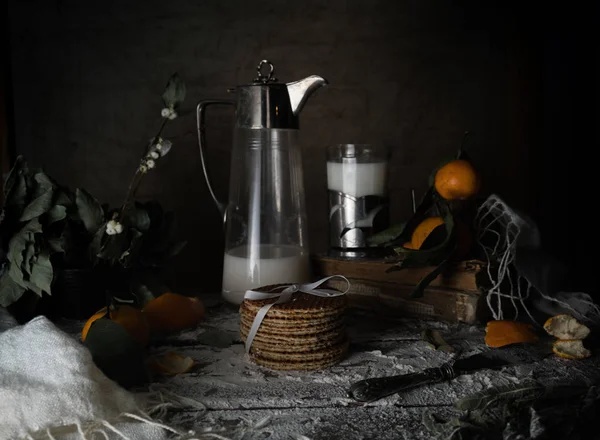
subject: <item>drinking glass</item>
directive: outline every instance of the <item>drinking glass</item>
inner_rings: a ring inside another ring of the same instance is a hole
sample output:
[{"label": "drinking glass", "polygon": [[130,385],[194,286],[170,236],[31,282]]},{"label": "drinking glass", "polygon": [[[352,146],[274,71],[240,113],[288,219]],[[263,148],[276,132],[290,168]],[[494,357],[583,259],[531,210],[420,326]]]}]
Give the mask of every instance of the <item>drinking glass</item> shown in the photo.
[{"label": "drinking glass", "polygon": [[389,223],[388,191],[387,186],[388,179],[389,149],[382,145],[368,144],[338,144],[327,147],[327,182],[329,198],[329,244],[332,249],[363,249],[368,247],[367,240],[370,236],[388,227]]}]

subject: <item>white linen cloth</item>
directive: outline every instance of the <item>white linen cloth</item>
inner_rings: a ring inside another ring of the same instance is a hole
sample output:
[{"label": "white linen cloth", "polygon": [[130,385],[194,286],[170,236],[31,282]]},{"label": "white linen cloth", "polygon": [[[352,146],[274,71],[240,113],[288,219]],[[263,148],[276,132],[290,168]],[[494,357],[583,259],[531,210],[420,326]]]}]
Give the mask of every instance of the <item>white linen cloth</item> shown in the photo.
[{"label": "white linen cloth", "polygon": [[90,352],[80,342],[57,327],[44,316],[38,316],[22,326],[12,322],[5,309],[0,308],[0,440],[17,439],[81,439],[160,440],[168,438],[183,438],[175,430],[152,420],[144,412],[144,406],[147,402],[139,395],[126,390],[104,375],[93,362]]}]

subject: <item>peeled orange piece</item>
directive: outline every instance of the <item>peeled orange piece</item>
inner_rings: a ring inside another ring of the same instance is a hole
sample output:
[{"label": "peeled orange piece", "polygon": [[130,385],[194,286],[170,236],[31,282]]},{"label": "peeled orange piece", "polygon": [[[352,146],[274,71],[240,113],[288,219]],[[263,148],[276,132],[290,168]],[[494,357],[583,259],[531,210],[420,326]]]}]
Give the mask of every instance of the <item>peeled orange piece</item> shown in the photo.
[{"label": "peeled orange piece", "polygon": [[538,336],[531,330],[532,326],[531,324],[513,321],[503,320],[496,320],[487,322],[486,330],[485,343],[490,347],[495,347],[495,348],[517,343],[534,343],[539,340]]},{"label": "peeled orange piece", "polygon": [[548,334],[564,340],[583,339],[590,333],[590,329],[586,326],[578,322],[572,315],[566,314],[560,314],[550,318],[545,322],[543,327]]},{"label": "peeled orange piece", "polygon": [[189,372],[195,363],[193,359],[181,355],[174,352],[169,352],[151,359],[150,364],[151,368],[156,372],[165,374],[174,375]]},{"label": "peeled orange piece", "polygon": [[411,237],[412,248],[417,250],[421,248],[422,245],[433,230],[440,225],[444,224],[442,217],[436,216],[432,216],[424,219],[414,230]]},{"label": "peeled orange piece", "polygon": [[583,343],[581,339],[566,340],[562,339],[557,339],[553,345],[553,352],[559,356],[566,359],[583,359],[591,356],[591,352],[583,346]]},{"label": "peeled orange piece", "polygon": [[205,309],[204,305],[200,299],[176,293],[169,292],[152,299],[147,303],[143,309],[144,314],[149,322],[152,333],[170,333],[197,326],[205,315]]}]

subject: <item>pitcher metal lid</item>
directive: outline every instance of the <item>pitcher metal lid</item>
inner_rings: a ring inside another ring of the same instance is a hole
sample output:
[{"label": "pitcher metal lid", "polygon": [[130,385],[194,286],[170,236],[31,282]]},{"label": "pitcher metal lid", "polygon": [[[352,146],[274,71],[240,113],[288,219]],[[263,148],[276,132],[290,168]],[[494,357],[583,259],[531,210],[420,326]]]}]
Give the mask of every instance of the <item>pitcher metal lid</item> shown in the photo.
[{"label": "pitcher metal lid", "polygon": [[269,60],[261,60],[256,69],[257,74],[251,83],[241,85],[229,90],[236,93],[236,126],[242,128],[261,129],[265,128],[274,129],[299,129],[299,114],[308,96],[317,88],[328,83],[322,77],[312,76],[299,81],[288,83],[281,83],[276,79],[274,66]]}]

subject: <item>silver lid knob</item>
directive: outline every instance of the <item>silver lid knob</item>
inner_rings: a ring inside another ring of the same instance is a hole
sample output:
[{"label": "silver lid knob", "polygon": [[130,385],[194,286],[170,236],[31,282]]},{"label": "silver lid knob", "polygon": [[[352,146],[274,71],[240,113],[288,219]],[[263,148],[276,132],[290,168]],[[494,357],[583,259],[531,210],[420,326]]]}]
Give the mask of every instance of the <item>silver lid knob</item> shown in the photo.
[{"label": "silver lid knob", "polygon": [[[274,76],[274,66],[270,61],[266,60],[261,60],[257,67],[257,77],[254,79],[254,83],[260,83],[267,84],[270,82],[275,82],[278,80]],[[264,65],[269,67],[268,72],[264,73],[263,69]]]}]

